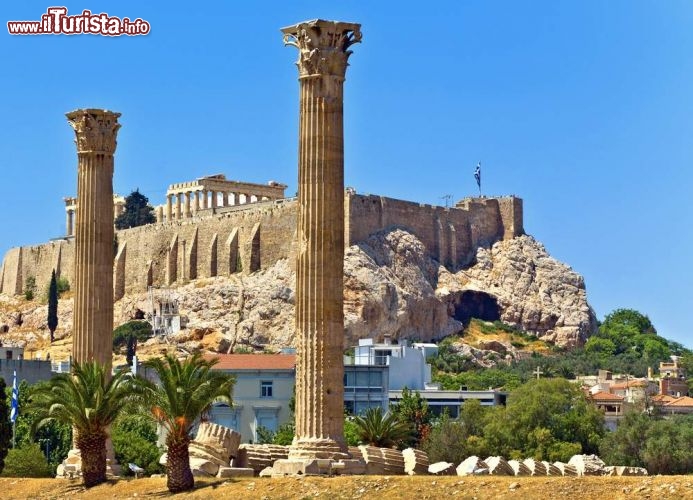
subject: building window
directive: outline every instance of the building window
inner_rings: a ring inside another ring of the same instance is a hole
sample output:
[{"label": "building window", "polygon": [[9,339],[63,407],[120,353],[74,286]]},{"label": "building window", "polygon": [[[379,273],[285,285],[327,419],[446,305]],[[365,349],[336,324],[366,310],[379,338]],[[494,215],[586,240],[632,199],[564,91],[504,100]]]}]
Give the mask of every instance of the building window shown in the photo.
[{"label": "building window", "polygon": [[269,398],[273,397],[273,382],[271,381],[262,381],[261,384],[261,392],[260,396],[263,398]]}]

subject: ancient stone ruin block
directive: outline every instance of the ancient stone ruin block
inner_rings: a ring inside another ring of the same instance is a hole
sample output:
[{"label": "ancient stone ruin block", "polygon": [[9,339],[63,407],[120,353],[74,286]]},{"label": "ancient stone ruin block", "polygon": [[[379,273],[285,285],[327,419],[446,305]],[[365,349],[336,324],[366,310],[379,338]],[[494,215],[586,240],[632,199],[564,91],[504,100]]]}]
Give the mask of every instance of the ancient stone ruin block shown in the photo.
[{"label": "ancient stone ruin block", "polygon": [[547,475],[552,476],[561,476],[563,475],[563,471],[556,466],[557,465],[552,464],[547,461],[542,461],[542,463],[547,471]]},{"label": "ancient stone ruin block", "polygon": [[528,469],[530,471],[530,475],[538,476],[542,476],[547,475],[547,470],[544,462],[539,461],[535,461],[534,459],[529,458],[524,460],[524,464]]},{"label": "ancient stone ruin block", "polygon": [[648,471],[644,468],[639,467],[619,466],[604,466],[604,475],[611,476],[644,476],[648,475]]},{"label": "ancient stone ruin block", "polygon": [[446,462],[437,462],[428,466],[430,467],[428,469],[429,474],[438,475],[456,475],[456,470],[454,464]]},{"label": "ancient stone ruin block", "polygon": [[484,461],[488,467],[489,474],[494,475],[515,475],[513,470],[508,463],[504,458],[499,456],[489,457],[484,460]]},{"label": "ancient stone ruin block", "polygon": [[253,444],[243,444],[238,447],[236,455],[230,464],[234,467],[241,468],[252,468],[258,474],[264,469],[268,467],[272,467],[275,461],[288,458],[288,446],[261,444],[263,445]]},{"label": "ancient stone ruin block", "polygon": [[202,477],[216,476],[218,472],[220,466],[218,464],[202,458],[190,457],[190,465],[192,472],[194,476],[204,476]]},{"label": "ancient stone ruin block", "polygon": [[254,476],[255,471],[251,468],[224,467],[219,467],[217,475],[218,478],[244,477],[250,477]]},{"label": "ancient stone ruin block", "polygon": [[508,465],[513,469],[514,475],[519,476],[528,476],[532,474],[529,468],[522,462],[515,460],[509,460]]},{"label": "ancient stone ruin block", "polygon": [[361,451],[363,459],[366,464],[366,474],[371,475],[395,475],[404,474],[404,459],[401,452],[397,450],[367,446],[363,445],[358,447]]},{"label": "ancient stone ruin block", "polygon": [[478,474],[488,474],[488,467],[486,463],[477,456],[470,456],[458,465],[456,469],[457,476],[462,476]]},{"label": "ancient stone ruin block", "polygon": [[[557,475],[570,476],[577,476],[578,474],[576,468],[572,465],[567,464],[557,461],[552,464],[561,472]],[[553,473],[549,475],[554,475]]]},{"label": "ancient stone ruin block", "polygon": [[428,474],[428,466],[430,465],[427,454],[423,451],[412,448],[408,448],[402,451],[402,456],[404,460],[404,470],[406,474],[413,475]]},{"label": "ancient stone ruin block", "polygon": [[575,455],[569,460],[568,464],[572,466],[576,469],[578,475],[582,476],[585,475],[603,475],[605,464],[597,455]]}]

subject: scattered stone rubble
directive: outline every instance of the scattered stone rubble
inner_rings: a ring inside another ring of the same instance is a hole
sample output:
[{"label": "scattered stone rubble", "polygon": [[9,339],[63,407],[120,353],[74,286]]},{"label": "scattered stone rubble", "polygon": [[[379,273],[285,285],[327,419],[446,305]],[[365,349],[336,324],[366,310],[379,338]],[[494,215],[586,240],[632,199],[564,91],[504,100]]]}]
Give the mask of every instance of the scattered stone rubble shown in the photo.
[{"label": "scattered stone rubble", "polygon": [[[387,475],[420,474],[465,476],[482,474],[512,476],[579,476],[592,475],[615,476],[644,476],[649,474],[643,467],[607,466],[597,455],[574,455],[567,463],[540,461],[529,458],[522,460],[506,460],[499,456],[489,457],[483,460],[476,456],[470,456],[458,465],[447,462],[437,462],[430,465],[427,453],[410,447],[402,451],[363,445],[348,448],[349,457],[340,460],[320,459],[297,460],[288,458],[289,447],[269,444],[239,444],[240,436],[237,432],[216,424],[202,423],[195,438],[190,445],[190,463],[194,476],[234,477],[245,476],[278,477],[289,475],[323,475],[346,474]],[[72,477],[79,474],[79,456],[74,451],[58,469],[59,477]],[[166,453],[161,458],[161,464],[166,464]]]}]

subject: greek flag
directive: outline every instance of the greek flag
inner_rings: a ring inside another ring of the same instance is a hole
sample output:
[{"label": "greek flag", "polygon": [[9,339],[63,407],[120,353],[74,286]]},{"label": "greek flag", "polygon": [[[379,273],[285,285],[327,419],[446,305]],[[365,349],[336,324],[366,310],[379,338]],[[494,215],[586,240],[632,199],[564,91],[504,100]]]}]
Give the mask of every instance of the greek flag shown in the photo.
[{"label": "greek flag", "polygon": [[480,191],[481,177],[480,163],[479,161],[475,169],[474,176],[476,180],[479,189]]},{"label": "greek flag", "polygon": [[11,401],[11,408],[10,419],[12,424],[14,424],[16,420],[18,415],[19,406],[18,395],[19,397],[19,392],[17,380],[16,370],[14,370],[13,377],[13,381]]}]

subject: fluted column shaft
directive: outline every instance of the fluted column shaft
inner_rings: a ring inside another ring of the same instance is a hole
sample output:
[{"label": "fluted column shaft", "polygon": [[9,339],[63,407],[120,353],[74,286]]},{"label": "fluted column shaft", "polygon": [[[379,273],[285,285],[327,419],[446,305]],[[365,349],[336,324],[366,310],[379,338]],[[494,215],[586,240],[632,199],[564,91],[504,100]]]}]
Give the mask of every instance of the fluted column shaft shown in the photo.
[{"label": "fluted column shaft", "polygon": [[78,183],[77,194],[80,209],[76,212],[74,284],[75,294],[74,302],[73,355],[76,362],[96,361],[107,366],[110,374],[112,354],[113,308],[113,271],[114,213],[112,184],[117,131],[120,126],[117,121],[120,114],[107,111],[90,109],[71,112],[67,115],[70,125],[75,129],[78,154]]},{"label": "fluted column shaft", "polygon": [[66,215],[66,235],[69,236],[73,236],[74,234],[74,217],[73,219],[74,212],[71,210],[67,210]]},{"label": "fluted column shaft", "polygon": [[346,451],[343,429],[343,360],[344,338],[343,295],[344,225],[343,84],[349,45],[360,38],[359,25],[321,21],[312,21],[283,29],[285,42],[299,48],[300,113],[299,132],[299,193],[296,286],[296,341],[297,345],[296,406],[296,434],[290,456],[294,458],[335,458]]}]

